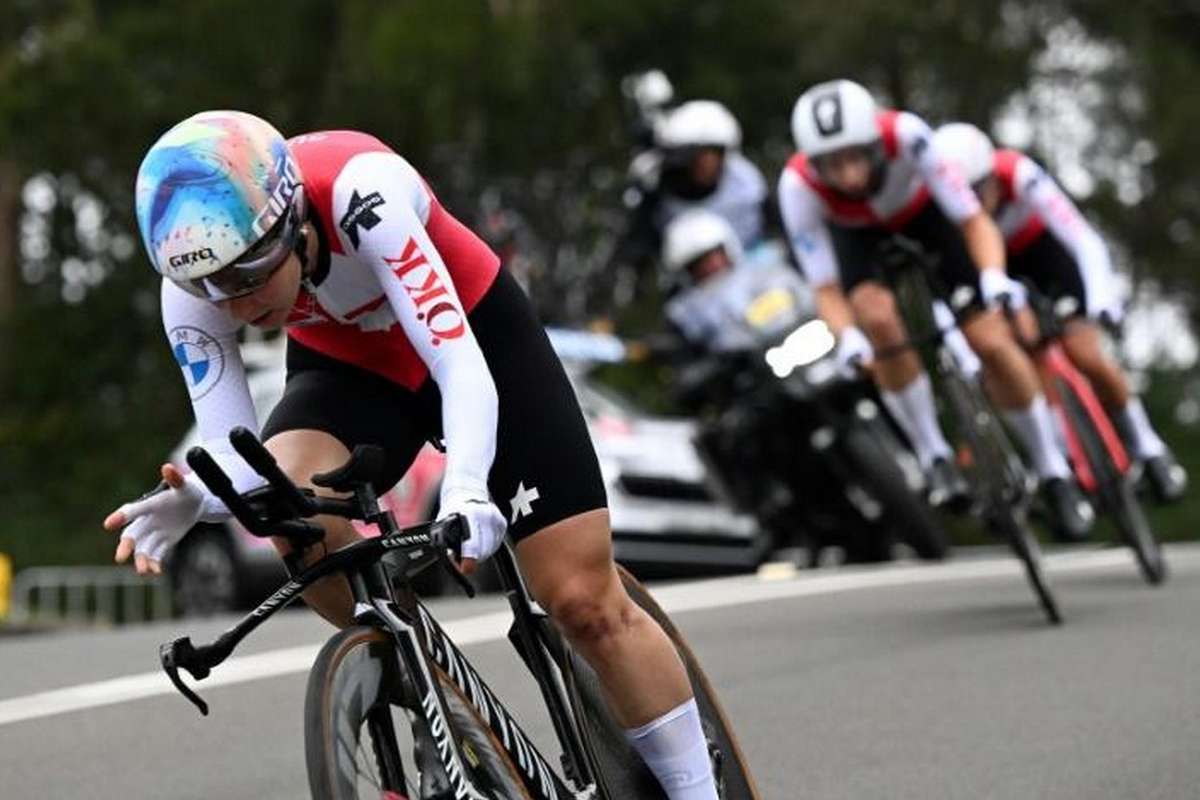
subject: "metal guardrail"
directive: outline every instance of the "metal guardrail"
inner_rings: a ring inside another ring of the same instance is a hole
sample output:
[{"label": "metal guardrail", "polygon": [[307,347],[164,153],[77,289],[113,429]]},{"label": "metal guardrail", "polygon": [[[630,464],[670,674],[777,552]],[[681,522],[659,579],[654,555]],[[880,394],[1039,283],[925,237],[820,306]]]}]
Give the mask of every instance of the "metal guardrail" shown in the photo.
[{"label": "metal guardrail", "polygon": [[171,594],[167,580],[162,577],[142,577],[126,567],[77,566],[73,567],[35,567],[25,569],[18,573],[12,583],[12,607],[9,621],[15,624],[66,622],[78,624],[126,624],[168,618],[172,613]]}]

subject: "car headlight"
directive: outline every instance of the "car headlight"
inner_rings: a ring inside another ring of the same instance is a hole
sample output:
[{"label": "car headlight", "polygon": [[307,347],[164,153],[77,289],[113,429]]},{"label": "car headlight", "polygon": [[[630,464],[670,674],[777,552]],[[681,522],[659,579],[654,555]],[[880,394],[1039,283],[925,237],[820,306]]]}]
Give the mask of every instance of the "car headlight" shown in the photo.
[{"label": "car headlight", "polygon": [[833,350],[837,341],[823,320],[814,319],[802,325],[786,337],[780,345],[770,348],[765,355],[765,360],[777,377],[786,378],[795,369],[815,362]]}]

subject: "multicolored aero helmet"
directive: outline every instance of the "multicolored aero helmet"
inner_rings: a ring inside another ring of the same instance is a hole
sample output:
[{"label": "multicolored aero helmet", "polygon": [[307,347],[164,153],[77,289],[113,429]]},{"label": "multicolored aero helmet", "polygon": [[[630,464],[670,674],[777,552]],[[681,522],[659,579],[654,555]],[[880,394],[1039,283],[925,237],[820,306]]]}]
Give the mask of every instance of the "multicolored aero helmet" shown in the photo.
[{"label": "multicolored aero helmet", "polygon": [[144,245],[155,270],[192,294],[215,301],[250,293],[261,287],[296,245],[304,214],[303,177],[281,134],[267,122],[251,114],[234,111],[210,111],[194,115],[172,127],[149,149],[138,171],[136,186],[136,216]]}]

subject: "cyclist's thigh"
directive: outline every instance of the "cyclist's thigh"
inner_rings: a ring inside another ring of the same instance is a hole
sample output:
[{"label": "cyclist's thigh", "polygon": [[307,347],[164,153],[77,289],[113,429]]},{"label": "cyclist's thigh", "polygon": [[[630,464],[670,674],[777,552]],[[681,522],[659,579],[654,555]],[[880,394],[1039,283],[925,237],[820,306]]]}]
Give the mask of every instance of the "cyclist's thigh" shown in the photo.
[{"label": "cyclist's thigh", "polygon": [[883,274],[878,261],[879,246],[891,235],[883,228],[871,226],[847,226],[830,223],[828,227],[837,261],[842,289],[848,294],[852,292],[856,286],[866,281],[882,281]]},{"label": "cyclist's thigh", "polygon": [[973,311],[981,308],[979,278],[979,272],[970,255],[961,229],[944,215],[936,203],[932,201],[899,232],[918,241],[926,251],[938,256],[938,277],[941,284],[937,292],[945,297],[953,309],[959,312],[969,309]]},{"label": "cyclist's thigh", "polygon": [[[430,434],[437,415],[435,399],[426,389],[415,393],[363,369],[343,363],[290,340],[288,344],[288,374],[283,396],[263,427],[263,438],[294,459],[302,459],[297,451],[309,445],[318,448],[312,455],[314,471],[327,470],[341,465],[357,444],[381,445],[386,455],[385,475],[375,484],[378,492],[386,491],[401,478]],[[307,483],[308,477],[292,476]]]},{"label": "cyclist's thigh", "polygon": [[471,314],[470,322],[495,382],[499,401],[499,415],[495,461],[489,477],[489,488],[495,502],[509,520],[509,532],[515,541],[584,512],[606,508],[606,495],[595,451],[576,394],[526,296],[512,277],[503,271]]},{"label": "cyclist's thigh", "polygon": [[1034,242],[1009,258],[1009,272],[1015,277],[1028,279],[1043,294],[1054,300],[1056,315],[1065,318],[1085,315],[1087,309],[1086,288],[1081,270],[1074,258],[1055,236],[1044,231]]},{"label": "cyclist's thigh", "polygon": [[344,464],[349,457],[350,451],[338,438],[321,430],[306,428],[297,428],[275,432],[264,443],[284,472],[298,485],[311,486],[311,475],[332,470]]}]

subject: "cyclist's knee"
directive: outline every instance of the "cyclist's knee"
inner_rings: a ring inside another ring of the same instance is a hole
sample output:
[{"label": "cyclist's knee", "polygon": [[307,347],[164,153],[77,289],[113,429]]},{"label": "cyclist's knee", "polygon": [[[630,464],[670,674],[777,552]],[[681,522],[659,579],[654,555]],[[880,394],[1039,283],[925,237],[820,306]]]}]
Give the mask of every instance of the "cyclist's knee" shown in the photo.
[{"label": "cyclist's knee", "polygon": [[904,329],[900,319],[893,294],[883,286],[876,284],[862,284],[854,289],[851,298],[851,303],[856,319],[873,344],[898,344],[904,340]]},{"label": "cyclist's knee", "polygon": [[614,571],[610,575],[578,574],[559,581],[543,601],[548,612],[569,639],[580,645],[598,646],[611,639],[620,636],[634,623],[633,614],[635,608],[622,588]]},{"label": "cyclist's knee", "polygon": [[1018,346],[1010,331],[994,312],[988,312],[975,318],[963,327],[963,331],[972,349],[985,365],[995,366],[1012,357],[1018,350]]}]

